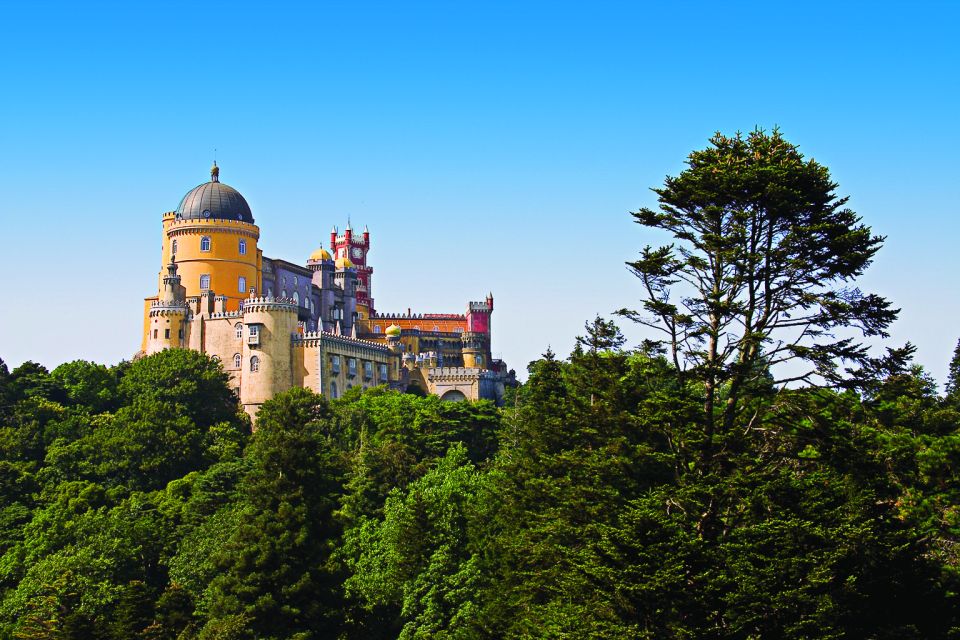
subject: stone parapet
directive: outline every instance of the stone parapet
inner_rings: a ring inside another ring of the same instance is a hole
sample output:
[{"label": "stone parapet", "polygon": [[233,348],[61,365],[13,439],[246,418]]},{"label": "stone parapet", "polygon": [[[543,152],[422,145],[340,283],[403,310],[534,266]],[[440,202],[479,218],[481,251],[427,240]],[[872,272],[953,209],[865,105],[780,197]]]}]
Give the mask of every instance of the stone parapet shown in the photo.
[{"label": "stone parapet", "polygon": [[298,304],[291,298],[257,297],[252,297],[243,300],[243,309],[244,313],[252,313],[272,311],[276,311],[297,313],[298,308]]},{"label": "stone parapet", "polygon": [[321,341],[330,344],[334,344],[346,347],[364,348],[385,354],[391,354],[390,347],[380,343],[322,331],[315,331],[313,332],[307,332],[302,335],[295,335],[292,339],[294,346],[309,347],[318,346]]},{"label": "stone parapet", "polygon": [[480,379],[492,379],[497,377],[496,373],[484,369],[467,367],[435,367],[426,369],[429,381],[442,380],[449,380],[466,381]]}]

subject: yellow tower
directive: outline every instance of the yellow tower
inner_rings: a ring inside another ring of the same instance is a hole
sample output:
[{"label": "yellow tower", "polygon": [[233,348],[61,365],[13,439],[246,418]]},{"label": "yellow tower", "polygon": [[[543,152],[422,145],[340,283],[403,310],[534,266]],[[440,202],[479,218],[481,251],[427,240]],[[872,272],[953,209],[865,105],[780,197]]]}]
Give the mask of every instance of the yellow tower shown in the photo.
[{"label": "yellow tower", "polygon": [[[259,229],[255,224],[249,205],[238,191],[219,181],[219,169],[214,162],[210,181],[197,186],[186,194],[175,211],[164,214],[162,220],[163,233],[162,240],[161,264],[166,265],[175,257],[186,298],[199,296],[207,290],[226,298],[225,311],[238,311],[243,300],[261,289],[262,257],[257,245],[259,238]],[[162,268],[158,281],[158,296],[145,301],[145,329],[142,349],[146,350],[150,334],[150,305],[162,295],[164,274]]]},{"label": "yellow tower", "polygon": [[167,273],[162,279],[163,287],[157,299],[151,302],[146,319],[147,326],[143,349],[146,355],[169,348],[182,348],[187,344],[189,326],[187,322],[188,308],[185,302],[184,291],[175,261],[172,258],[167,267]]}]

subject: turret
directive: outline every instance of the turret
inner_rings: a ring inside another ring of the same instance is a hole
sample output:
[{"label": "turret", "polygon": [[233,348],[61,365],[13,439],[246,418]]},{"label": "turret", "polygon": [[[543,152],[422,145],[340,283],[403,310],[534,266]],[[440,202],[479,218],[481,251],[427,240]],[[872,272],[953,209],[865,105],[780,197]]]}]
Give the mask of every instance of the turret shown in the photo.
[{"label": "turret", "polygon": [[162,280],[163,288],[157,299],[150,304],[146,325],[145,353],[150,354],[166,349],[184,347],[187,343],[188,320],[189,311],[185,297],[185,289],[181,284],[175,257],[171,256],[167,271]]},{"label": "turret", "polygon": [[391,325],[386,329],[385,333],[387,345],[393,355],[391,363],[390,379],[394,381],[400,380],[403,352],[403,346],[400,340],[401,332],[401,328],[396,325]]},{"label": "turret", "polygon": [[242,348],[241,385],[241,402],[248,413],[255,415],[261,404],[278,394],[291,388],[294,384],[292,337],[297,331],[297,304],[270,298],[250,298],[245,301],[243,314],[244,340]]},{"label": "turret", "polygon": [[471,368],[487,369],[490,366],[489,357],[490,344],[488,335],[484,333],[472,332],[464,332],[461,337],[464,367]]}]

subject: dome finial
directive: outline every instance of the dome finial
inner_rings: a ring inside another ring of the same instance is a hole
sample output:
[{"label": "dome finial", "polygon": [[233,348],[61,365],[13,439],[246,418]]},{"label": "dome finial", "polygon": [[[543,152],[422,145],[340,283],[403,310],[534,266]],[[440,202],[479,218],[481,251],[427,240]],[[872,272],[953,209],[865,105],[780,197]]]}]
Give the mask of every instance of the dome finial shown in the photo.
[{"label": "dome finial", "polygon": [[211,177],[211,182],[219,182],[219,168],[217,164],[215,159],[210,171]]}]

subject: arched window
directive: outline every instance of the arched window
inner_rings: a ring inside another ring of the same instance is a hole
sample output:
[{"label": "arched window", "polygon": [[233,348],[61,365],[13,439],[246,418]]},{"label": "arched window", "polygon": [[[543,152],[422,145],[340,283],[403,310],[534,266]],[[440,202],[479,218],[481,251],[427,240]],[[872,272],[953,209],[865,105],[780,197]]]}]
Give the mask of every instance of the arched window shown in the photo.
[{"label": "arched window", "polygon": [[200,251],[207,252],[211,250],[211,238],[208,236],[202,236],[200,243]]},{"label": "arched window", "polygon": [[173,239],[172,242],[171,247],[171,251],[173,255],[176,255],[177,251],[178,243],[177,239]]},{"label": "arched window", "polygon": [[240,239],[239,242],[239,254],[241,255],[245,255],[247,250],[247,246],[246,241],[245,239]]},{"label": "arched window", "polygon": [[294,303],[299,305],[300,300],[299,293],[298,291],[294,291],[293,298],[294,299]]},{"label": "arched window", "polygon": [[281,298],[287,299],[287,291],[284,289],[281,293]]},{"label": "arched window", "polygon": [[200,290],[210,290],[210,274],[202,274],[200,277]]},{"label": "arched window", "polygon": [[379,325],[375,325],[374,328],[374,333],[376,334],[380,334],[381,332],[381,326]]},{"label": "arched window", "polygon": [[338,396],[338,389],[336,381],[332,381],[330,386],[331,398],[336,399]]},{"label": "arched window", "polygon": [[414,330],[419,331],[420,331],[420,327],[419,325],[415,325],[413,328]]},{"label": "arched window", "polygon": [[242,323],[237,323],[235,326],[235,335],[237,339],[242,339]]},{"label": "arched window", "polygon": [[246,292],[246,278],[243,276],[239,276],[238,279],[238,290],[241,294]]},{"label": "arched window", "polygon": [[434,332],[438,332],[440,331],[440,327],[438,325],[434,325],[433,330]]},{"label": "arched window", "polygon": [[238,353],[234,355],[233,360],[233,365],[235,369],[240,369],[242,360],[241,354]]},{"label": "arched window", "polygon": [[295,288],[298,284],[298,278],[297,276],[293,276],[293,285]]},{"label": "arched window", "polygon": [[272,287],[268,287],[267,292],[267,297],[272,298],[273,296],[273,291]]},{"label": "arched window", "polygon": [[255,355],[250,358],[250,372],[258,372],[259,368],[260,361],[258,356]]}]

